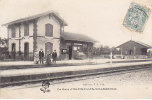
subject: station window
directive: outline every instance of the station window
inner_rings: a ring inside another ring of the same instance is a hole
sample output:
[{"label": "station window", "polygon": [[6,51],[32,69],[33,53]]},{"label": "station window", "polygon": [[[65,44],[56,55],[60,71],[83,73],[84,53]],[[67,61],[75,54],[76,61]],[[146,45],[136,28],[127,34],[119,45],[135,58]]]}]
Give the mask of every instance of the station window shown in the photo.
[{"label": "station window", "polygon": [[29,36],[29,24],[24,24],[24,36]]},{"label": "station window", "polygon": [[49,24],[46,24],[45,27],[45,35],[49,37],[52,37],[53,35],[53,25]]},{"label": "station window", "polygon": [[16,37],[16,31],[14,26],[11,28],[12,32],[12,38]]}]

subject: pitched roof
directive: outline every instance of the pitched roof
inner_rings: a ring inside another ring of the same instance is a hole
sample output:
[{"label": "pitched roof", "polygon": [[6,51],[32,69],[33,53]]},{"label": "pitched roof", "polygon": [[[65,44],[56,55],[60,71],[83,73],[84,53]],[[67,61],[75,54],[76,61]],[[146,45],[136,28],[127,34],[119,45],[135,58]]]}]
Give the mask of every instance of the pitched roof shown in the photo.
[{"label": "pitched roof", "polygon": [[152,46],[149,45],[139,41],[133,41],[144,46],[148,48],[151,48]]},{"label": "pitched roof", "polygon": [[61,34],[61,37],[65,40],[79,41],[82,42],[93,42],[91,43],[97,42],[97,41],[87,36],[82,34],[78,34],[74,33],[65,32]]},{"label": "pitched roof", "polygon": [[116,47],[118,48],[125,44],[129,42],[134,42],[139,44],[147,48],[151,48],[152,46],[151,46],[140,41],[137,41],[132,40],[128,41]]},{"label": "pitched roof", "polygon": [[39,14],[27,17],[19,19],[9,22],[5,24],[2,25],[7,25],[16,24],[22,22],[31,20],[41,17],[48,15],[51,15],[55,17],[62,25],[67,26],[67,23],[56,13],[52,11],[49,11]]}]

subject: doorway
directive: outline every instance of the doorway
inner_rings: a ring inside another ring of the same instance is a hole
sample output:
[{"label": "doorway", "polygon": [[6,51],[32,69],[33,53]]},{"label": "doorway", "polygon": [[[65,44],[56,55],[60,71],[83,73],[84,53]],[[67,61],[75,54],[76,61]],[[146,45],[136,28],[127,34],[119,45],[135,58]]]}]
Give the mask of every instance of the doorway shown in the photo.
[{"label": "doorway", "polygon": [[48,50],[51,54],[53,51],[53,44],[49,42],[45,43],[45,57],[47,53]]},{"label": "doorway", "polygon": [[69,46],[69,58],[71,61],[72,57],[72,46]]},{"label": "doorway", "polygon": [[16,44],[14,42],[12,45],[12,57],[15,61],[16,55]]},{"label": "doorway", "polygon": [[27,60],[29,59],[29,43],[24,43],[24,59]]},{"label": "doorway", "polygon": [[129,55],[133,55],[133,50],[129,50]]}]

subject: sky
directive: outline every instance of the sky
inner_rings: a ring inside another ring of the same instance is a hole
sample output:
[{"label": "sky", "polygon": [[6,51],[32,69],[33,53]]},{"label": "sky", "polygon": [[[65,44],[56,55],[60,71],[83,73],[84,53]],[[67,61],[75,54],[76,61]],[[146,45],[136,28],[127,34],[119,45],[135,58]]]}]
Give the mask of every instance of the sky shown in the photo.
[{"label": "sky", "polygon": [[[65,31],[70,32],[88,35],[89,36],[97,40],[99,44],[106,45],[111,46],[109,47],[116,46],[117,46],[131,39],[134,40],[139,41],[152,45],[152,11],[149,15],[149,17],[145,24],[143,32],[141,33],[136,32],[128,30],[127,28],[123,26],[123,22],[131,2],[135,2],[150,9],[151,11],[152,5],[152,0],[0,0],[0,25],[4,24],[11,21],[18,19],[41,13],[52,10],[53,11],[59,14],[68,24],[69,25],[65,27]],[[5,38],[3,37],[7,37],[7,31],[5,26],[0,26],[0,37]]]}]

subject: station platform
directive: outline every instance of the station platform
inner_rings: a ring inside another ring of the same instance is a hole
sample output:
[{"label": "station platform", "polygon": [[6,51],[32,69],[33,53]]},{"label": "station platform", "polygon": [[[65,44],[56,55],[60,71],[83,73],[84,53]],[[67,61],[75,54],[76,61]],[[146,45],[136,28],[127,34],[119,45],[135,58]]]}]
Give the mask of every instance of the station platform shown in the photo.
[{"label": "station platform", "polygon": [[0,70],[5,70],[20,69],[24,69],[35,68],[50,67],[58,67],[71,66],[75,66],[90,65],[95,65],[109,63],[122,63],[135,62],[148,61],[152,61],[152,59],[111,59],[113,60],[107,59],[86,59],[84,60],[66,60],[58,61],[55,63],[51,63],[51,65],[47,65],[44,61],[44,64],[34,64],[34,62],[32,61],[21,61],[5,62],[0,62]]},{"label": "station platform", "polygon": [[[68,66],[64,65],[65,63],[61,63],[63,64],[61,67],[47,66],[47,67],[42,65],[40,68],[36,68],[18,69],[14,69],[0,70],[0,86],[6,85],[9,84],[14,84],[30,82],[35,81],[52,80],[64,78],[68,78],[80,76],[91,75],[96,74],[107,73],[112,71],[116,71],[125,70],[129,68],[130,69],[132,69],[136,67],[140,68],[145,67],[152,67],[152,61],[150,60],[146,61],[142,60],[135,60],[131,62],[128,61],[130,60],[121,60],[123,61],[117,60],[113,61],[113,63],[109,63],[109,59],[107,60],[104,61],[106,62],[98,62],[101,60],[96,60],[96,63],[94,60],[94,64],[88,64],[84,60],[84,64],[80,65],[79,66],[75,65]],[[57,62],[57,64],[58,64],[62,62]],[[69,60],[67,63],[71,63],[70,62]],[[72,64],[74,62],[72,61],[71,61]],[[74,65],[76,63],[75,61]],[[92,62],[93,63],[93,59]]]},{"label": "station platform", "polygon": [[[82,65],[87,64],[85,65],[92,64],[100,64],[109,63],[112,61],[109,59],[87,59],[83,60],[66,60],[58,61],[54,64],[53,62],[50,66],[62,65],[60,66],[64,65],[68,65],[66,66],[71,65]],[[38,66],[41,65],[39,66],[44,66],[46,65],[44,60],[44,64],[35,64],[34,61],[11,61],[7,62],[3,61],[4,62],[0,62],[0,68],[3,67],[7,66],[5,67],[11,66],[9,67],[22,66],[36,66],[34,65]],[[129,62],[144,61],[152,61],[152,59],[112,59],[113,64],[114,63],[123,62]]]},{"label": "station platform", "polygon": [[[86,59],[84,60],[67,60],[57,61],[56,65],[57,64],[77,64],[92,63],[96,63],[94,64],[101,63],[105,63],[110,61],[110,59]],[[3,66],[14,66],[29,65],[40,65],[38,64],[34,64],[34,61],[12,61],[8,62],[0,62],[0,67]],[[133,60],[135,59],[113,59],[113,61],[124,61]],[[145,60],[143,59],[137,59],[140,60]],[[45,64],[45,61],[44,62]]]}]

